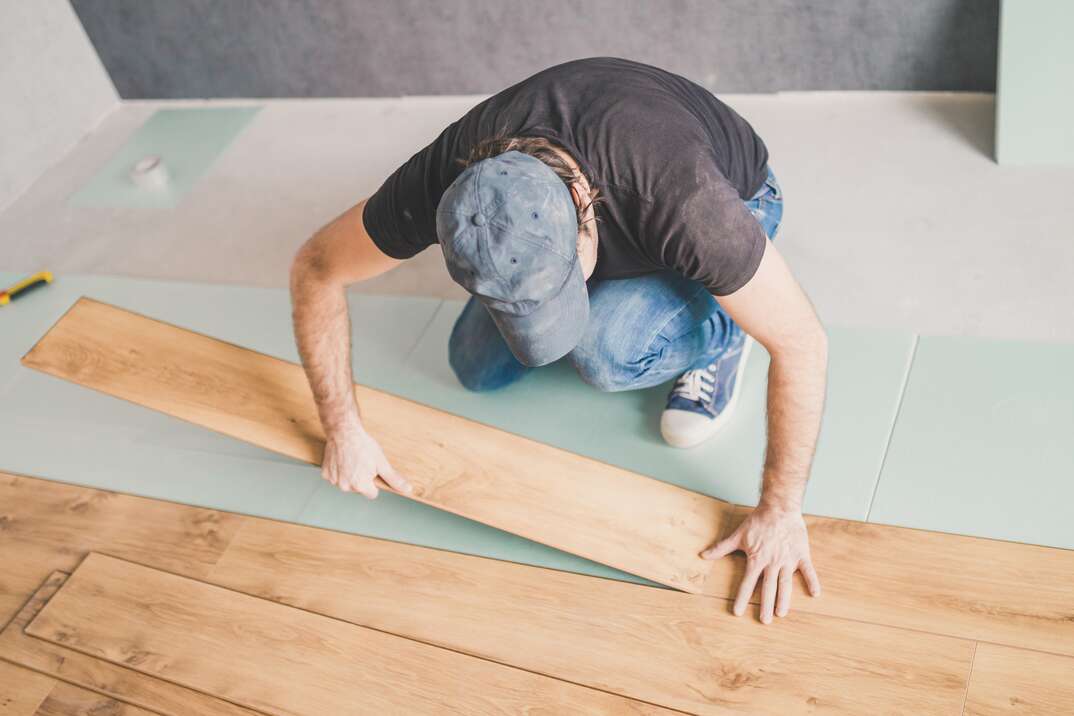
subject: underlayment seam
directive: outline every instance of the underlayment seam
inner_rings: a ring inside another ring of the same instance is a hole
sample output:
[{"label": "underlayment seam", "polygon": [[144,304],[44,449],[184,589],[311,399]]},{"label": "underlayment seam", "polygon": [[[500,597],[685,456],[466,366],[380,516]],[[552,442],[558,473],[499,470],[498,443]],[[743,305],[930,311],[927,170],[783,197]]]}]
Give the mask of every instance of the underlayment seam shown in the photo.
[{"label": "underlayment seam", "polygon": [[900,417],[907,388],[920,340],[920,335],[915,333],[903,377],[901,382],[897,404],[886,439],[870,499],[865,521],[869,522],[878,492],[894,433]]},{"label": "underlayment seam", "polygon": [[408,363],[412,355],[419,345],[443,308],[446,300],[441,298],[435,309],[430,315],[422,329],[418,333],[411,346],[407,349],[402,358],[401,363],[404,364]]}]

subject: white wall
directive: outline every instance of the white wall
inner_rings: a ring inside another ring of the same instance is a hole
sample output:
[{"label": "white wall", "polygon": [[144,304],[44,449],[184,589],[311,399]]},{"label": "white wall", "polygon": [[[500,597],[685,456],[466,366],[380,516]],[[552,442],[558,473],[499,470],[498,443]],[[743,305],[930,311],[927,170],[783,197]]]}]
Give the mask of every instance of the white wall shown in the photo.
[{"label": "white wall", "polygon": [[0,0],[0,209],[8,205],[44,171],[58,161],[118,103],[116,92],[77,18],[67,0]]}]

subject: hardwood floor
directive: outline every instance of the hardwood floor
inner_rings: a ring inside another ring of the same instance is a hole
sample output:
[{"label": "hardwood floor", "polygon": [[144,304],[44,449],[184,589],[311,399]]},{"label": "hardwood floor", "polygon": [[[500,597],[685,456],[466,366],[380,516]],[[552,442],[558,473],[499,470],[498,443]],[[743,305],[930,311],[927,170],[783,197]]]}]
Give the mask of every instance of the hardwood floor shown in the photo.
[{"label": "hardwood floor", "polygon": [[194,713],[210,716],[250,716],[253,712],[205,694],[178,686],[167,681],[147,677],[132,670],[25,634],[24,629],[68,578],[65,572],[54,572],[32,595],[29,600],[0,634],[0,658],[7,660],[108,697],[172,716]]},{"label": "hardwood floor", "polygon": [[0,473],[0,624],[5,623],[53,570],[73,570],[88,551],[104,549],[113,555],[170,571],[196,577],[205,576],[222,553],[242,519],[233,514]]},{"label": "hardwood floor", "polygon": [[302,608],[623,695],[695,713],[791,713],[811,703],[834,713],[864,713],[880,702],[901,713],[952,713],[962,702],[973,642],[799,613],[791,614],[774,628],[731,616],[724,600],[313,529],[257,519],[246,523],[209,577],[211,582]]},{"label": "hardwood floor", "polygon": [[1074,658],[1005,647],[993,644],[980,644],[977,649],[965,711],[966,716],[997,716],[1005,714],[1074,714]]},{"label": "hardwood floor", "polygon": [[[1074,656],[1074,551],[828,518],[807,517],[813,559],[823,581],[823,599],[808,599],[801,581],[797,586],[794,609],[821,614],[1065,654]],[[733,598],[743,569],[742,560],[728,560],[717,563],[705,587],[706,594]],[[749,512],[749,508],[737,507],[732,525],[736,524]]]},{"label": "hardwood floor", "polygon": [[[794,614],[768,627],[726,615],[726,601],[443,552],[22,477],[2,476],[0,480],[0,570],[5,588],[1,623],[26,607],[0,634],[0,714],[34,714],[61,681],[74,684],[112,701],[162,714],[197,713],[237,715],[253,711],[23,633],[22,628],[65,577],[58,574],[30,586],[22,570],[74,569],[88,552],[95,550],[325,616],[492,661],[503,661],[551,679],[570,672],[571,682],[693,713],[963,713],[984,714],[1069,714],[1074,658],[1011,647],[1041,635],[1023,615],[1073,591],[1072,575],[1036,570],[1033,547],[921,533],[907,537],[920,568],[892,575],[861,569],[846,553],[895,550],[903,536],[855,539],[857,526],[822,531],[822,575],[829,578],[821,599],[798,598]],[[974,611],[994,597],[990,593],[1021,595],[1022,611],[986,615],[1003,627],[1007,645],[884,626],[930,608]],[[998,570],[994,585],[969,572],[974,598],[955,603],[945,597],[958,570],[937,576],[930,561],[947,550],[971,549],[967,559],[988,560],[995,545],[1002,560],[1018,561],[1018,548],[1027,549],[1022,571]],[[1035,578],[1054,580],[1041,603],[1035,599]],[[850,609],[851,620],[818,612]],[[1068,551],[1046,550],[1047,558],[1066,559]],[[161,642],[152,650],[167,655],[172,642]],[[291,629],[277,620],[268,633]],[[61,691],[53,703],[75,702]],[[838,586],[855,574],[854,589]],[[904,601],[899,594],[909,590],[918,596]]]},{"label": "hardwood floor", "polygon": [[0,660],[0,716],[31,716],[37,712],[38,708],[58,682],[54,679],[14,664]]},{"label": "hardwood floor", "polygon": [[[414,499],[672,587],[699,592],[712,565],[698,554],[720,536],[730,512],[726,503],[372,389],[355,386],[370,432],[377,437],[392,463],[416,485]],[[85,298],[79,300],[23,358],[24,365],[302,460],[319,464],[323,450],[323,434],[302,367]]]},{"label": "hardwood floor", "polygon": [[35,712],[33,716],[152,716],[153,712],[142,709],[63,682],[58,682]]},{"label": "hardwood floor", "polygon": [[147,675],[195,689],[268,714],[316,716],[356,712],[374,714],[513,713],[628,714],[670,714],[668,710],[294,608],[95,553],[91,553],[25,629],[26,633]]}]

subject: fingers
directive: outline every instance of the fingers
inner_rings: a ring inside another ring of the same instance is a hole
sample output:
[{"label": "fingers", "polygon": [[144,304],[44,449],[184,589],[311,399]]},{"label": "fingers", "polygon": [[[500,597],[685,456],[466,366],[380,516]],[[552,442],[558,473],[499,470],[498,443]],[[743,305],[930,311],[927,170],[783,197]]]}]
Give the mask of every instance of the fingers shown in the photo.
[{"label": "fingers", "polygon": [[371,479],[368,483],[359,483],[354,486],[354,490],[365,497],[371,500],[377,498],[379,491]]},{"label": "fingers", "polygon": [[760,616],[762,623],[767,624],[771,623],[777,592],[777,579],[778,567],[774,565],[766,568],[763,573],[762,595],[761,600]]},{"label": "fingers", "polygon": [[791,568],[784,567],[779,571],[778,584],[778,589],[775,612],[777,617],[785,617],[789,612],[793,590],[793,574],[795,570]]},{"label": "fingers", "polygon": [[709,560],[715,560],[720,559],[734,552],[739,548],[740,538],[740,531],[736,531],[726,538],[718,542],[702,552],[700,556],[704,559]]},{"label": "fingers", "polygon": [[389,465],[385,465],[380,471],[380,475],[389,486],[394,490],[405,495],[413,494],[413,487],[409,481]]},{"label": "fingers", "polygon": [[371,480],[366,484],[363,484],[361,480],[353,475],[341,475],[338,469],[327,468],[322,470],[322,477],[327,481],[344,493],[357,492],[370,499],[375,499],[378,494],[378,490]]},{"label": "fingers", "polygon": [[733,613],[737,616],[744,614],[754,590],[758,579],[762,570],[755,568],[753,563],[747,563],[747,570],[739,586],[739,589],[733,607]]},{"label": "fingers", "polygon": [[371,500],[377,498],[379,491],[371,478],[363,480],[359,474],[353,473],[339,479],[338,488],[344,492],[356,492]]},{"label": "fingers", "polygon": [[810,559],[807,558],[800,563],[799,568],[805,580],[806,584],[811,596],[816,597],[820,595],[821,589],[819,578],[812,564]]}]

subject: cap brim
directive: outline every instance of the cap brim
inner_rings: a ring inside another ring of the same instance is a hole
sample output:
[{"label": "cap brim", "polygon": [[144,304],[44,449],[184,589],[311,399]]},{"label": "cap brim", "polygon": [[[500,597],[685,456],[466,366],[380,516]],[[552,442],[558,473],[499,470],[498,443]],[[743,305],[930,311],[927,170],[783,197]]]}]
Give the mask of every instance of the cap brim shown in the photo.
[{"label": "cap brim", "polygon": [[495,310],[486,304],[488,311],[515,357],[523,364],[530,367],[537,367],[549,364],[566,355],[577,346],[583,336],[588,320],[589,309],[588,294],[580,263],[576,260],[570,274],[557,295],[545,301],[538,308],[526,315],[515,315]]}]

